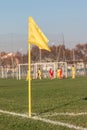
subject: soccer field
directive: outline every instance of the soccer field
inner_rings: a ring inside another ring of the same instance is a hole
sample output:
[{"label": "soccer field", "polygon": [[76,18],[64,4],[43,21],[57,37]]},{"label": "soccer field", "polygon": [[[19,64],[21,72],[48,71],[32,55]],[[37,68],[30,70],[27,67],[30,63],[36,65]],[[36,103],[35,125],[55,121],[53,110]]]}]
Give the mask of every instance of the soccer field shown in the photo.
[{"label": "soccer field", "polygon": [[48,79],[36,80],[32,80],[32,117],[28,119],[28,83],[26,80],[6,79],[0,79],[0,130],[76,130],[87,130],[87,77],[79,77],[75,79],[67,78],[69,79],[61,79],[63,80],[55,79],[52,80]]}]

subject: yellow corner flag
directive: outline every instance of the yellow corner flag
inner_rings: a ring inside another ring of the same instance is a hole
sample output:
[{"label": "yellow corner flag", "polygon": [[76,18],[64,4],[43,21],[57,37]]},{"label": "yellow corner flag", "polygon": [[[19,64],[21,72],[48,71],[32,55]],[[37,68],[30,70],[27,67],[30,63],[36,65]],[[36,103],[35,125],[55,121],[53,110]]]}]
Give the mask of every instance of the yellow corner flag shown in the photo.
[{"label": "yellow corner flag", "polygon": [[47,44],[48,42],[49,41],[43,33],[35,22],[32,17],[29,17],[29,22],[28,20],[29,25],[28,30],[29,31],[28,36],[28,43],[33,44],[34,44],[40,48],[40,49],[44,49],[50,51],[50,49]]},{"label": "yellow corner flag", "polygon": [[50,49],[47,44],[48,43],[48,39],[46,37],[41,31],[35,22],[32,17],[29,17],[28,22],[28,99],[29,105],[28,103],[29,107],[28,106],[29,110],[29,117],[31,117],[31,59],[30,48],[30,44],[34,44],[40,48],[40,49],[44,49],[48,51],[50,51]]}]

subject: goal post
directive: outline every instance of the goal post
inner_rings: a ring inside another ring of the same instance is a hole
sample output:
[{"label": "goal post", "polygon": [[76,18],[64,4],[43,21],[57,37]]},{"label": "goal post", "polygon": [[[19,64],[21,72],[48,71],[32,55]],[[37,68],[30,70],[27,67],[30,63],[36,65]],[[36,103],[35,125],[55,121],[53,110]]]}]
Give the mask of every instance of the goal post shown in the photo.
[{"label": "goal post", "polygon": [[[65,62],[47,62],[43,63],[35,63],[31,64],[31,78],[33,79],[37,79],[38,77],[37,72],[39,68],[41,69],[42,73],[42,78],[49,78],[49,73],[50,67],[54,72],[54,78],[56,78],[57,74],[57,70],[58,68],[62,68],[63,73],[63,77],[66,77],[67,79],[67,63]],[[18,67],[18,79],[23,79],[27,77],[28,68],[28,64],[19,64]]]}]

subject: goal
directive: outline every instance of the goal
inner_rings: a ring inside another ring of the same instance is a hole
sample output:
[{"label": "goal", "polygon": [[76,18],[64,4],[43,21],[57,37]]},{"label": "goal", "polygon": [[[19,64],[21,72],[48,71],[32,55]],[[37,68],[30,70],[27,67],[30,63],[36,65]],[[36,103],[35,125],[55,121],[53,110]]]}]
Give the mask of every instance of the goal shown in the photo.
[{"label": "goal", "polygon": [[[33,79],[37,79],[37,75],[38,77],[37,72],[39,68],[40,68],[42,72],[42,78],[49,78],[49,73],[50,67],[54,72],[54,78],[56,78],[57,73],[57,69],[60,68],[62,68],[63,73],[63,77],[66,77],[67,79],[67,63],[65,62],[47,62],[45,63],[37,63],[31,64],[31,78]],[[27,77],[28,68],[28,64],[19,64],[18,67],[18,79],[22,79]]]}]

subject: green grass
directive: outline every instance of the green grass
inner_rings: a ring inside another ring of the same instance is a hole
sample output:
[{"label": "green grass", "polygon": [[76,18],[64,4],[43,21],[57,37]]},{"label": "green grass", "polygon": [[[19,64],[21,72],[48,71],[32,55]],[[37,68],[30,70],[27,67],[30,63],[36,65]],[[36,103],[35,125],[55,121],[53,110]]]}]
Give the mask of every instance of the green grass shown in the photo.
[{"label": "green grass", "polygon": [[[54,113],[63,113],[67,112],[71,113],[72,112],[74,113],[87,112],[87,77],[79,77],[75,79],[74,80],[70,78],[66,79],[58,80],[60,79],[54,79],[52,80],[48,79],[36,80],[32,80],[32,113],[37,113],[35,114],[42,116],[40,117],[44,117],[44,115],[48,115]],[[24,80],[8,79],[0,79],[0,109],[3,110],[25,114],[28,114],[28,82]],[[0,130],[47,130],[73,130],[75,129],[70,129],[66,127],[54,125],[31,119],[23,118],[19,117],[0,113]],[[87,128],[87,115],[75,116],[67,116],[59,115],[57,116],[49,116],[45,118],[48,119],[56,121],[59,121]]]}]

